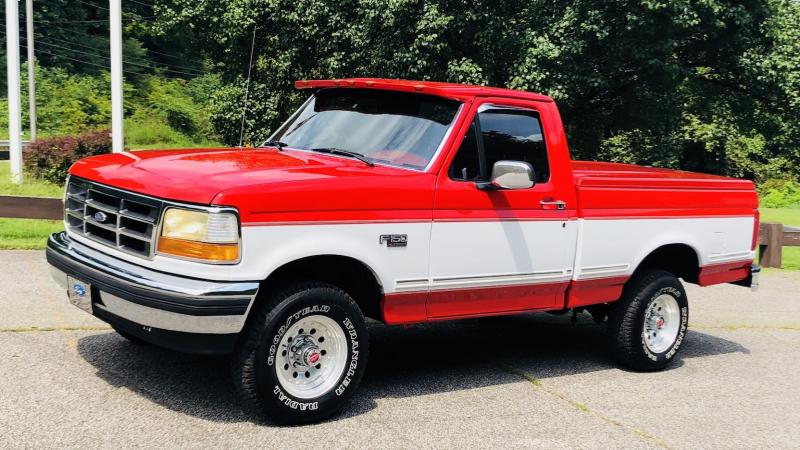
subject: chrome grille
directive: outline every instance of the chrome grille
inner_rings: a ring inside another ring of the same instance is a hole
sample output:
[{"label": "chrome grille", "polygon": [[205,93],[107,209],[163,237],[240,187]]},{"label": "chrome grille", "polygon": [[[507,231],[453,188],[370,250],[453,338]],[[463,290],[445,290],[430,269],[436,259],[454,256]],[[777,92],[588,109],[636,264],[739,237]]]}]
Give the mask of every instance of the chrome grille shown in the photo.
[{"label": "chrome grille", "polygon": [[65,224],[68,230],[92,240],[128,253],[152,259],[155,249],[155,238],[158,228],[158,222],[165,203],[156,199],[113,188],[71,176],[67,186],[65,201]]}]

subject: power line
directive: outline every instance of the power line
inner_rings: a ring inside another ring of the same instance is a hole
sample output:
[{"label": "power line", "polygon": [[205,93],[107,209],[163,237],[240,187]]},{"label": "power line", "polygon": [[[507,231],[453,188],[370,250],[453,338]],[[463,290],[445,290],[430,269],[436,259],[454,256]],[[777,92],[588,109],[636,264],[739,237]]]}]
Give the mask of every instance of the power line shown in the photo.
[{"label": "power line", "polygon": [[99,5],[93,4],[95,3],[88,2],[81,0],[76,0],[77,2],[85,5],[94,7],[102,10],[109,11],[109,8],[104,7]]},{"label": "power line", "polygon": [[[173,58],[177,60],[184,60],[186,57],[161,52],[149,49],[145,49],[150,53],[168,57]],[[55,40],[73,45],[77,45],[92,49],[95,48],[87,46],[75,43],[76,42],[51,37],[40,33],[39,36],[45,38]],[[77,36],[84,38],[85,34],[76,32],[78,31],[67,29],[61,29],[60,31],[66,32],[72,35]],[[97,39],[101,40],[105,42],[110,42],[109,38],[104,38],[103,36],[95,35],[91,35],[91,37]],[[174,67],[182,67],[177,65],[171,65]]]},{"label": "power line", "polygon": [[[35,49],[35,53],[42,53],[50,55],[55,56],[89,65],[106,69],[110,69],[110,67],[102,65],[79,59],[73,58],[66,56],[57,54],[40,49]],[[140,75],[139,73],[130,71],[123,70],[124,72],[129,73],[133,75]],[[27,49],[27,45],[19,45],[22,47]]]},{"label": "power line", "polygon": [[[40,40],[50,41],[54,41],[68,44],[77,46],[91,50],[102,51],[101,49],[83,44],[78,43],[70,41],[47,36],[39,35]],[[203,72],[195,68],[168,63],[164,63],[160,65],[172,68],[182,69],[193,72],[197,72],[199,74],[203,74]],[[100,39],[106,42],[109,40],[98,36],[96,36]],[[108,57],[107,54],[105,54],[105,57]],[[54,46],[56,44],[50,44]],[[148,52],[151,50],[147,50]]]},{"label": "power line", "polygon": [[[133,61],[129,61],[125,64],[154,70],[161,70],[173,73],[195,77],[204,75],[203,72],[196,71],[191,73],[182,71],[173,70],[166,67],[152,66],[147,64],[139,63]],[[40,44],[61,49],[88,56],[110,60],[110,56],[95,53],[87,52],[46,42],[42,42],[40,39]],[[54,56],[60,56],[59,54]]]},{"label": "power line", "polygon": [[109,59],[109,55],[105,55],[87,52],[58,45],[42,41],[41,39],[36,42],[50,47],[54,47],[85,55],[87,56],[91,56],[105,59]]},{"label": "power line", "polygon": [[[48,25],[71,24],[80,24],[103,23],[109,23],[109,19],[98,19],[94,20],[85,20],[63,21],[33,21],[36,23],[42,25]],[[134,18],[124,18],[120,20],[127,22],[146,19],[152,19],[157,17],[155,16],[141,16]]]},{"label": "power line", "polygon": [[36,19],[35,23],[44,25],[67,24],[75,24],[98,23],[106,23],[110,20],[106,19],[98,19],[96,20],[81,20],[59,21],[37,20]]},{"label": "power line", "polygon": [[130,2],[139,4],[143,6],[147,6],[153,8],[155,7],[155,5],[151,3],[146,3],[141,1],[133,0],[125,0]]},{"label": "power line", "polygon": [[[164,67],[150,65],[129,61],[125,64],[132,66],[140,67],[153,70],[157,70],[184,75],[191,77],[197,77],[205,74],[202,72],[194,72],[192,73],[174,70]],[[55,47],[59,49],[66,50],[79,54],[99,58],[106,60],[110,60],[109,56],[86,52],[45,42],[40,42],[40,44],[51,47]],[[42,51],[47,54],[58,57],[63,57],[72,60],[85,63],[91,65],[98,65],[87,61],[71,58],[61,54]],[[127,71],[130,73],[139,75],[139,73],[131,71]],[[41,51],[36,48],[36,52]],[[108,68],[108,66],[100,66],[103,67]],[[21,44],[21,46],[27,47]]]},{"label": "power line", "polygon": [[[40,49],[35,49],[35,53],[42,53],[67,59],[73,61],[88,65],[106,69],[110,71],[110,67],[75,58],[67,57],[69,56],[60,55]],[[133,75],[141,75],[140,73],[123,69],[123,72]],[[20,46],[24,48],[28,48],[25,44]]]}]

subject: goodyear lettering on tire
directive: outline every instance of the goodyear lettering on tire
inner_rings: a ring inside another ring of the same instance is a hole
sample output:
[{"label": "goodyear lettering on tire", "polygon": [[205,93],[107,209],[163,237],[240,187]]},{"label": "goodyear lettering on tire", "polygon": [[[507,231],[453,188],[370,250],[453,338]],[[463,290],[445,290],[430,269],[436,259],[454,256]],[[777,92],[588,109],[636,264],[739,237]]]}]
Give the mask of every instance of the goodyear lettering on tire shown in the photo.
[{"label": "goodyear lettering on tire", "polygon": [[311,314],[322,313],[326,313],[330,311],[330,306],[324,305],[314,305],[305,308],[289,316],[286,321],[277,331],[273,337],[271,346],[268,351],[267,360],[267,366],[273,366],[275,361],[275,356],[277,352],[280,341],[285,333],[290,327],[295,322],[301,318]]}]

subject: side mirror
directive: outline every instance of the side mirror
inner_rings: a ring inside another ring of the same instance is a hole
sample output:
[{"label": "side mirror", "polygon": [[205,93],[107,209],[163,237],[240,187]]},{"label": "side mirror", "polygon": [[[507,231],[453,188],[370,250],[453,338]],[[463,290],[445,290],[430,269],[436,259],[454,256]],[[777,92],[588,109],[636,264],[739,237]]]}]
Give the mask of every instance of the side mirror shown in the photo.
[{"label": "side mirror", "polygon": [[508,189],[510,190],[531,188],[535,183],[534,169],[528,162],[502,160],[496,162],[492,167],[491,182],[482,182],[477,184],[478,189],[487,190]]}]

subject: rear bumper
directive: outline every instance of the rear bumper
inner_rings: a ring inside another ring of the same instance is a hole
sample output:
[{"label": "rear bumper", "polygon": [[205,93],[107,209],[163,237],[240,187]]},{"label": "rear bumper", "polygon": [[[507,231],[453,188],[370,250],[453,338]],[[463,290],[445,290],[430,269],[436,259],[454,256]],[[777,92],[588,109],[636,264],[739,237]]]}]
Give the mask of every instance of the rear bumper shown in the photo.
[{"label": "rear bumper", "polygon": [[759,288],[759,277],[761,269],[760,265],[755,264],[751,264],[749,274],[747,278],[737,281],[733,282],[733,284],[746,287],[750,287],[753,292],[756,292]]},{"label": "rear bumper", "polygon": [[54,234],[49,238],[46,253],[54,279],[67,291],[67,276],[91,284],[91,299],[93,315],[122,330],[151,343],[176,350],[194,353],[227,353],[233,350],[238,334],[244,326],[248,312],[255,298],[260,284],[256,281],[211,281],[179,276],[152,270],[112,257],[72,240],[64,232]]}]

